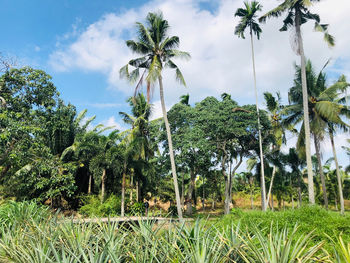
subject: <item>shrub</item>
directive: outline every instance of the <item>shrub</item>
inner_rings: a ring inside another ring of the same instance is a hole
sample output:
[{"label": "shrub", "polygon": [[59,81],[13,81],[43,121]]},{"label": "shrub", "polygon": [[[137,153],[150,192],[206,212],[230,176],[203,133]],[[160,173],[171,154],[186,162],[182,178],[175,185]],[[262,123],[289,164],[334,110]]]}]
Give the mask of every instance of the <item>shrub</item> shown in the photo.
[{"label": "shrub", "polygon": [[140,202],[135,202],[137,203],[132,204],[129,209],[130,214],[133,215],[142,215],[146,212],[145,211],[144,203]]},{"label": "shrub", "polygon": [[110,195],[102,204],[98,196],[87,196],[83,198],[83,203],[84,205],[79,209],[79,213],[85,216],[89,216],[90,217],[95,216],[99,217],[116,216],[120,214],[121,206],[121,202],[120,198],[119,198],[114,195]]}]

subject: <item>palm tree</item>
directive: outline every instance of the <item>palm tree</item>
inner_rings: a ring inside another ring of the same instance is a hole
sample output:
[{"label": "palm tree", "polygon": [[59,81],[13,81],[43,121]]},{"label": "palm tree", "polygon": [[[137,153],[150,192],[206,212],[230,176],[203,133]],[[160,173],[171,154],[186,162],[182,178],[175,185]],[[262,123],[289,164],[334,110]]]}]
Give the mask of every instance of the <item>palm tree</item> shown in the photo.
[{"label": "palm tree", "polygon": [[[283,107],[281,103],[281,97],[279,93],[276,94],[276,99],[270,92],[265,92],[264,95],[265,100],[268,112],[268,116],[272,126],[272,132],[274,136],[274,142],[272,145],[272,155],[277,155],[282,145],[282,144],[286,142],[285,133],[284,127],[282,123],[282,115]],[[273,164],[272,176],[271,179],[269,189],[267,196],[267,204],[269,203],[269,199],[271,194],[273,183],[277,168],[275,164]]]},{"label": "palm tree", "polygon": [[[97,141],[97,152],[95,156],[91,159],[90,164],[90,171],[96,175],[101,174],[101,203],[104,202],[106,194],[107,168],[111,170],[115,167],[119,167],[119,162],[115,162],[120,158],[120,149],[117,144],[117,142],[120,138],[119,130],[113,130],[108,136],[100,135],[95,134]],[[102,175],[101,172],[102,170]]]},{"label": "palm tree", "polygon": [[[344,201],[342,185],[341,171],[340,171],[334,140],[334,135],[336,131],[336,130],[340,128],[344,130],[348,128],[344,126],[345,125],[329,122],[328,123],[328,133],[330,138],[333,154],[335,164],[336,168],[337,182],[338,184],[339,198],[341,210],[341,214],[344,214]],[[338,90],[342,91],[346,90],[349,85],[346,80],[345,76],[341,76],[335,85],[334,85],[337,89]],[[338,99],[337,97],[330,97],[329,99],[333,102],[346,102],[345,109],[341,109],[343,114],[348,116],[348,112],[349,110],[347,106],[347,94],[345,98],[346,99],[342,98]]]},{"label": "palm tree", "polygon": [[125,196],[126,174],[127,167],[129,159],[140,160],[145,162],[150,160],[148,159],[153,156],[154,150],[149,137],[148,125],[148,121],[151,114],[151,106],[146,100],[143,94],[139,93],[136,97],[130,97],[127,101],[131,108],[132,115],[128,114],[124,112],[119,112],[124,122],[131,125],[131,129],[126,132],[125,137],[122,142],[124,146],[124,163],[123,168],[122,187],[121,210],[121,216],[124,216],[125,204]]},{"label": "palm tree", "polygon": [[[323,72],[324,67],[317,76],[316,76],[311,62],[307,60],[306,69],[306,75],[308,92],[309,96],[308,101],[309,116],[311,132],[313,134],[318,165],[318,171],[320,175],[322,186],[324,202],[327,209],[328,205],[328,200],[326,188],[325,179],[323,172],[320,149],[320,142],[324,137],[329,123],[340,125],[345,128],[346,125],[339,116],[347,112],[344,106],[335,100],[344,89],[344,85],[338,82],[327,88],[326,81],[326,76]],[[297,143],[297,147],[303,157],[305,150],[305,133],[303,133],[306,121],[303,117],[302,70],[299,66],[296,66],[296,76],[294,81],[294,85],[289,92],[289,99],[293,104],[284,108],[287,116],[284,122],[289,125],[293,124],[302,123]]]},{"label": "palm tree", "polygon": [[302,194],[303,178],[303,174],[302,174],[300,169],[305,165],[305,162],[301,159],[300,159],[298,154],[295,148],[290,148],[288,153],[285,158],[286,159],[286,163],[291,167],[292,171],[292,173],[294,173],[298,179],[297,185],[299,186],[297,187],[298,193],[298,206],[300,207],[302,203]]},{"label": "palm tree", "polygon": [[188,106],[189,106],[189,94],[184,95],[180,96],[180,103],[185,105]]},{"label": "palm tree", "polygon": [[315,204],[312,165],[311,158],[310,135],[308,104],[307,84],[305,64],[305,58],[301,30],[301,26],[309,20],[315,20],[315,29],[320,32],[323,32],[326,41],[330,46],[334,46],[334,39],[328,32],[328,25],[320,24],[320,17],[316,14],[312,14],[308,9],[312,4],[314,2],[318,2],[321,0],[284,0],[281,4],[258,19],[261,22],[265,22],[267,18],[276,17],[280,17],[283,13],[287,12],[287,16],[283,21],[283,25],[280,31],[286,31],[291,27],[295,27],[295,39],[293,49],[294,47],[296,53],[301,57],[302,92],[303,98],[303,106],[305,125],[304,129],[305,133],[305,143],[306,157],[308,176],[308,185],[309,201],[311,204]]},{"label": "palm tree", "polygon": [[240,23],[236,27],[234,32],[238,37],[245,38],[244,33],[247,28],[249,29],[251,44],[252,59],[254,82],[255,95],[256,103],[256,107],[258,123],[259,145],[260,154],[261,174],[261,190],[262,210],[266,211],[267,207],[266,198],[265,179],[264,168],[264,161],[262,145],[262,139],[261,132],[259,111],[257,90],[256,83],[256,79],[255,62],[254,53],[253,34],[255,34],[259,40],[262,31],[258,23],[256,22],[257,12],[262,10],[262,6],[256,1],[252,1],[251,3],[247,2],[244,2],[245,8],[238,8],[235,15],[241,18]]},{"label": "palm tree", "polygon": [[[131,40],[126,41],[127,46],[135,53],[141,55],[141,57],[130,60],[127,65],[120,69],[120,76],[134,82],[138,81],[135,91],[137,92],[140,88],[145,77],[147,85],[147,97],[149,101],[153,85],[158,81],[160,92],[160,96],[164,121],[167,133],[172,173],[175,192],[178,215],[181,220],[182,216],[181,204],[177,180],[175,161],[169,122],[168,121],[164,98],[164,92],[162,74],[164,68],[170,68],[175,70],[176,78],[180,84],[186,86],[184,78],[178,66],[173,62],[172,58],[191,58],[188,53],[176,49],[180,45],[179,37],[175,36],[168,37],[167,34],[169,27],[168,21],[163,19],[163,15],[160,13],[149,13],[146,18],[146,26],[141,23],[137,23],[138,35],[137,41]],[[129,73],[129,66],[136,68]],[[143,71],[140,77],[140,70],[144,70]]]}]

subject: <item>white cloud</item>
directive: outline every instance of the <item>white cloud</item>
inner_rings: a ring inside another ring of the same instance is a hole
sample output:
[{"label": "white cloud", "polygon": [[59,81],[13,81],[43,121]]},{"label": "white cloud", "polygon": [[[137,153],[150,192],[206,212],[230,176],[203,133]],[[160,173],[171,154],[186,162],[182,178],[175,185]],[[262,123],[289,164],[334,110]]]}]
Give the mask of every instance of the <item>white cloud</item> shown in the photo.
[{"label": "white cloud", "polygon": [[[200,9],[199,0],[155,0],[137,9],[131,9],[120,14],[109,13],[88,27],[71,43],[60,48],[51,55],[50,63],[56,70],[65,71],[77,68],[82,70],[103,72],[107,76],[110,86],[130,95],[131,91],[126,82],[119,80],[119,70],[130,58],[134,57],[125,45],[125,39],[133,38],[135,33],[135,21],[143,21],[148,11],[161,10],[171,26],[170,34],[177,35],[181,38],[181,49],[191,53],[192,59],[188,62],[178,61],[187,81],[188,89],[182,88],[174,81],[174,76],[169,72],[165,73],[165,80],[166,98],[171,103],[176,102],[181,94],[189,92],[193,101],[197,101],[208,95],[218,95],[223,92],[232,93],[234,99],[238,100],[243,99],[249,101],[253,94],[250,46],[249,39],[243,40],[236,37],[233,33],[234,27],[239,19],[233,17],[234,11],[242,5],[242,1],[224,0],[218,1],[218,9],[213,13]],[[293,72],[293,62],[299,59],[293,54],[289,43],[290,33],[278,33],[283,19],[273,19],[263,26],[263,32],[261,40],[255,43],[257,73],[259,93],[268,90],[281,90],[284,95],[292,84]],[[336,6],[333,0],[326,0],[315,6],[316,11],[321,15],[322,21],[330,24],[330,32],[336,36],[337,44],[335,48],[330,49],[323,43],[321,34],[313,32],[311,23],[304,27],[305,50],[308,57],[320,68],[326,60],[332,57],[334,62],[341,59],[342,65],[350,65],[350,55],[348,51],[350,40],[347,23],[343,23],[347,16],[346,10],[350,10],[350,1],[344,0],[339,0]],[[261,1],[265,12],[275,6],[276,1]],[[334,71],[340,70],[334,67]]]},{"label": "white cloud", "polygon": [[84,104],[84,105],[96,108],[104,109],[107,108],[114,108],[121,107],[122,105],[118,103],[87,103],[89,104]]},{"label": "white cloud", "polygon": [[114,116],[111,117],[105,120],[101,121],[101,125],[102,124],[106,127],[113,127],[113,129],[116,129],[121,131],[126,129],[118,122],[116,120]]}]

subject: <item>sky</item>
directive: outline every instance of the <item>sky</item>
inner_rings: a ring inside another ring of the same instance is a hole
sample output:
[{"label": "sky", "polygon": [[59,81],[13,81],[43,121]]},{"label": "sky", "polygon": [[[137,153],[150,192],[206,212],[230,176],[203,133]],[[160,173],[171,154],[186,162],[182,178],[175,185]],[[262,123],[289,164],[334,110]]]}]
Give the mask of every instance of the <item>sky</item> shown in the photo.
[{"label": "sky", "polygon": [[[125,99],[133,95],[134,87],[119,78],[119,69],[135,56],[125,46],[125,40],[134,39],[136,34],[135,22],[143,22],[148,12],[161,11],[171,26],[169,34],[180,36],[180,49],[189,52],[192,58],[188,61],[176,61],[183,73],[188,87],[181,87],[175,80],[173,72],[169,71],[164,72],[165,97],[168,110],[179,101],[179,96],[189,93],[191,105],[208,96],[218,97],[224,92],[231,94],[232,98],[241,104],[255,104],[250,45],[249,39],[241,39],[234,35],[234,28],[238,21],[234,16],[235,10],[243,5],[243,0],[106,0],[102,1],[92,0],[1,0],[0,17],[0,31],[2,35],[0,43],[0,51],[3,55],[16,58],[18,66],[27,65],[45,70],[52,78],[63,99],[75,105],[79,111],[87,108],[89,116],[97,115],[95,124],[102,123],[107,126],[113,125],[120,130],[128,128],[120,119],[118,112],[130,110]],[[330,58],[330,62],[326,70],[330,85],[343,73],[350,79],[350,22],[348,18],[350,0],[324,0],[310,8],[320,15],[322,23],[330,24],[329,30],[336,40],[336,46],[330,49],[324,42],[320,33],[314,32],[312,22],[303,26],[303,36],[306,56],[311,59],[318,72]],[[287,104],[287,91],[293,84],[294,64],[300,61],[291,48],[292,32],[279,32],[283,19],[273,19],[262,25],[263,32],[260,40],[255,42],[257,81],[260,105],[263,109],[263,92],[281,92],[283,102]],[[347,134],[337,133],[336,144],[342,166],[348,165],[349,161],[341,147],[347,144]],[[157,87],[152,98],[153,110],[153,119],[162,115]],[[262,14],[276,6],[280,2],[273,0],[260,0],[263,7]],[[331,147],[327,137],[322,144],[324,161],[331,156]],[[284,149],[295,146],[296,138],[289,136],[288,144]]]}]

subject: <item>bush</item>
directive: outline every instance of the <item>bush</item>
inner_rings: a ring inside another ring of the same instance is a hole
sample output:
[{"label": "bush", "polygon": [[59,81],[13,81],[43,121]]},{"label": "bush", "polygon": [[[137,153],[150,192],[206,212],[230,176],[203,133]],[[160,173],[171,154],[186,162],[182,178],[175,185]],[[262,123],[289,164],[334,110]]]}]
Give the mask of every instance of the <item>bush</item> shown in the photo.
[{"label": "bush", "polygon": [[129,209],[131,211],[129,211],[131,215],[142,215],[146,212],[145,211],[144,203],[140,202],[135,202],[137,203],[132,204]]},{"label": "bush", "polygon": [[93,217],[94,216],[101,217],[116,216],[120,214],[121,206],[121,202],[120,198],[119,198],[114,195],[110,195],[102,204],[98,196],[85,196],[82,200],[84,205],[79,209],[79,213],[85,216]]}]

